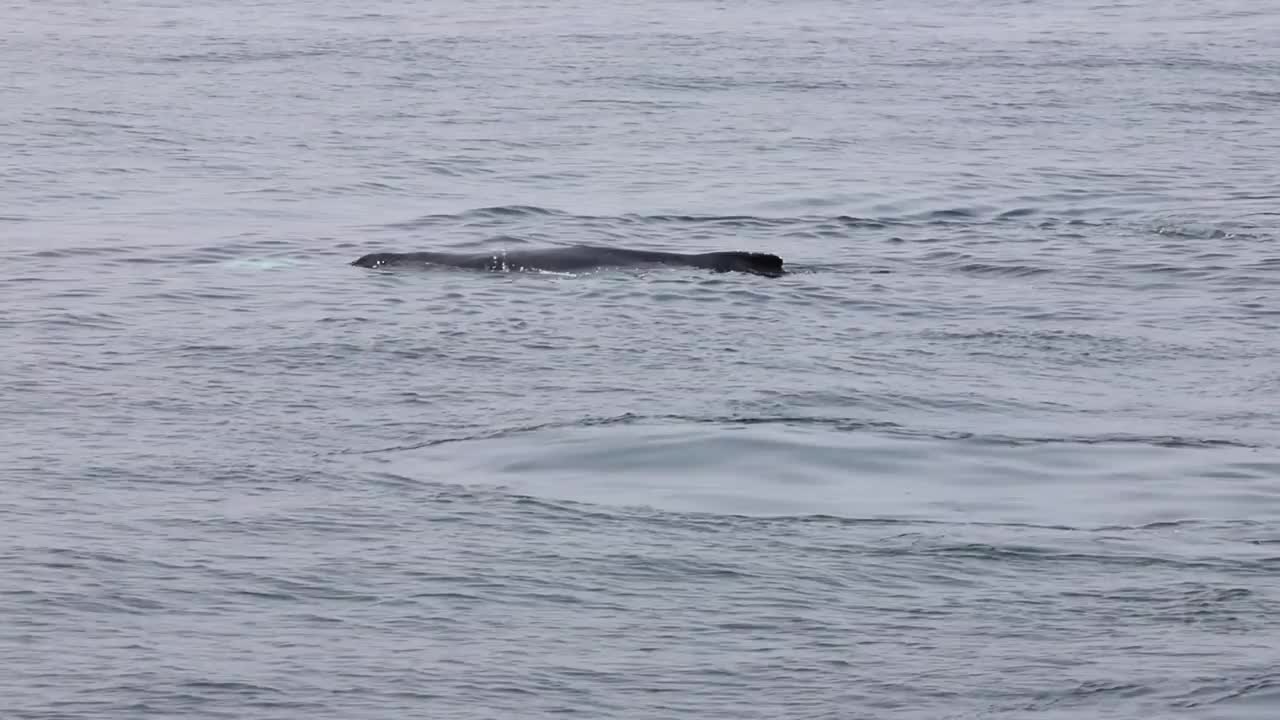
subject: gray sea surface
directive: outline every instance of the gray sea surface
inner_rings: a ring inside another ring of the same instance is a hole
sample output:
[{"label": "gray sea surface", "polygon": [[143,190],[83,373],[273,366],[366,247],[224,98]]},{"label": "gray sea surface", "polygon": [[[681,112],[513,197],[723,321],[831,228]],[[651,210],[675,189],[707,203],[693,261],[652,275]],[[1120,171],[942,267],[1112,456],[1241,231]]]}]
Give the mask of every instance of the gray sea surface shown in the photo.
[{"label": "gray sea surface", "polygon": [[[720,718],[1275,719],[1280,701],[1280,4],[1239,0],[1150,2],[643,0],[631,3],[353,0],[0,2],[0,676],[0,719],[85,719]],[[560,273],[355,268],[350,260],[373,251],[534,249],[579,243],[682,252],[749,250],[781,254],[791,272],[779,278],[661,266]]]}]

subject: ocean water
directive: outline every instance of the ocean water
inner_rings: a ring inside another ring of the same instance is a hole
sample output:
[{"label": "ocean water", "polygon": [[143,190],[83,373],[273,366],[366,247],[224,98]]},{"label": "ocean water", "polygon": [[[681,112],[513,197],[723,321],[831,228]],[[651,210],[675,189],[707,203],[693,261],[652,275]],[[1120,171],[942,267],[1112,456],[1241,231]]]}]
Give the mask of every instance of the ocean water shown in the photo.
[{"label": "ocean water", "polygon": [[[1259,2],[898,2],[649,0],[626,3],[107,0],[0,3],[0,710],[3,719],[196,718],[860,718],[1275,718],[1280,709],[1280,8]],[[685,252],[740,249],[779,253],[792,272],[778,279],[673,268],[612,268],[565,274],[366,270],[348,264],[364,252],[553,247],[577,242]]]}]

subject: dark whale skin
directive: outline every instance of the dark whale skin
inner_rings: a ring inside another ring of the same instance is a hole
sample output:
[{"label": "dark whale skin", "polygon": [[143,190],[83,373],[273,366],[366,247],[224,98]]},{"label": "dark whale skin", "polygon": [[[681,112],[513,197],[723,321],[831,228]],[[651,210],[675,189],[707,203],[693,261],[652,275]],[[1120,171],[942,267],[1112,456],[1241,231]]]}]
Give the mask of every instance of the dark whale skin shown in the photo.
[{"label": "dark whale skin", "polygon": [[578,245],[570,247],[474,253],[457,253],[428,251],[403,253],[383,252],[365,254],[350,264],[367,268],[435,265],[480,270],[539,270],[565,272],[611,267],[635,267],[647,265],[667,265],[708,269],[718,272],[740,272],[775,277],[785,273],[782,258],[774,254],[739,251],[726,251],[691,254]]}]

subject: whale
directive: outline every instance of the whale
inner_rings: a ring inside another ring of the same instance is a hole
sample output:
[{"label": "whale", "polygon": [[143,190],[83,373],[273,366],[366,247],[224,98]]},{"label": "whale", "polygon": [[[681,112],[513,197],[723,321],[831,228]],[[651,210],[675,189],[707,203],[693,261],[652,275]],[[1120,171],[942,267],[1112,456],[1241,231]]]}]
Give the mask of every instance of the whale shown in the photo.
[{"label": "whale", "polygon": [[717,272],[738,272],[773,277],[785,274],[782,258],[774,254],[742,251],[723,251],[692,254],[628,249],[587,245],[465,253],[429,251],[407,252],[377,252],[366,254],[352,261],[351,265],[367,268],[426,267],[438,266],[489,271],[535,271],[570,272],[610,268],[631,268],[659,265],[705,269]]}]

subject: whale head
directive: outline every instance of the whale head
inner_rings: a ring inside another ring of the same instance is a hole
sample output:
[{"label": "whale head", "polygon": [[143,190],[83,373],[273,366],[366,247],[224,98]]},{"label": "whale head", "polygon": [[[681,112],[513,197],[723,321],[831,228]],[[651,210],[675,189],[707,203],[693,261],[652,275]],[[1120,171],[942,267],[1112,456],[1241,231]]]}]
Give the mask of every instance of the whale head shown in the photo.
[{"label": "whale head", "polygon": [[387,253],[370,253],[362,256],[351,262],[350,265],[368,268],[376,268],[384,265],[393,264],[396,260],[396,255],[392,253]]}]

